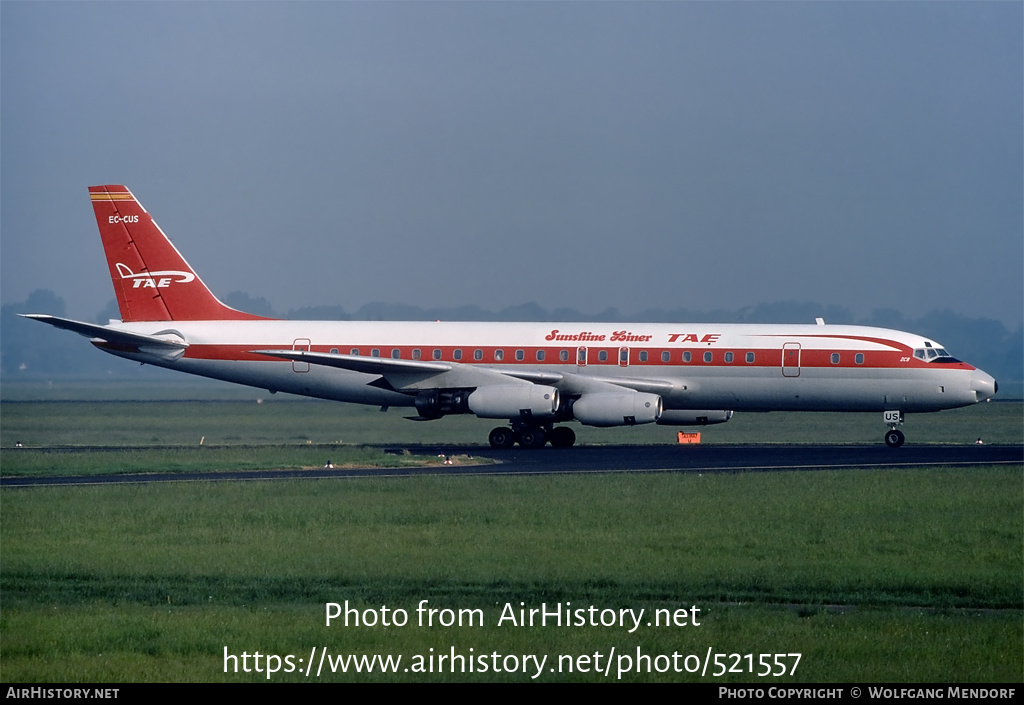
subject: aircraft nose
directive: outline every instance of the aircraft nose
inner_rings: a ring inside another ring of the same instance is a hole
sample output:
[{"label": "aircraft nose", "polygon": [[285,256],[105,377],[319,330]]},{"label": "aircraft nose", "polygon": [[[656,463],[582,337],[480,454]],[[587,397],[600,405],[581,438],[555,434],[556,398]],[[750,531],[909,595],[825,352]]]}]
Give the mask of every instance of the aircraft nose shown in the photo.
[{"label": "aircraft nose", "polygon": [[980,370],[976,370],[972,376],[971,387],[975,394],[977,402],[985,401],[995,395],[998,390],[998,384],[994,378]]}]

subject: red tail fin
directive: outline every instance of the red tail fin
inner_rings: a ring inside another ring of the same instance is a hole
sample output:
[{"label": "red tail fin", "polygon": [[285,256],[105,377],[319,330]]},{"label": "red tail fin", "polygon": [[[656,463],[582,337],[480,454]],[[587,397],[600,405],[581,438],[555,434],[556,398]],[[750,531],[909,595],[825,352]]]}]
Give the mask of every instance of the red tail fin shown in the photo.
[{"label": "red tail fin", "polygon": [[121,185],[89,186],[91,197],[120,311],[123,321],[208,320],[242,320],[263,318],[232,309],[219,301],[199,278],[152,218],[127,188]]}]

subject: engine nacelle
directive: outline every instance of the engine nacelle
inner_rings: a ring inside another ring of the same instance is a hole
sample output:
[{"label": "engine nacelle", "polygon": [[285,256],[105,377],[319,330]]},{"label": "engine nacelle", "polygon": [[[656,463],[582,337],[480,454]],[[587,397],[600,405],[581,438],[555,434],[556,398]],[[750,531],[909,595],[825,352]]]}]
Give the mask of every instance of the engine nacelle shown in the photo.
[{"label": "engine nacelle", "polygon": [[574,402],[572,408],[573,415],[577,420],[586,425],[602,427],[643,424],[655,422],[661,415],[663,406],[661,397],[654,394],[635,392],[613,393],[615,392],[585,394]]},{"label": "engine nacelle", "polygon": [[664,410],[657,421],[657,425],[678,426],[687,426],[717,424],[726,422],[731,419],[733,412],[729,410]]},{"label": "engine nacelle", "polygon": [[559,408],[560,398],[558,389],[548,386],[528,384],[487,386],[478,388],[468,397],[468,409],[480,418],[524,419],[535,418],[550,418],[556,415]]},{"label": "engine nacelle", "polygon": [[438,389],[420,392],[415,399],[415,406],[422,419],[436,419],[449,414],[461,414],[469,412],[468,399],[473,390],[456,388],[454,389]]}]

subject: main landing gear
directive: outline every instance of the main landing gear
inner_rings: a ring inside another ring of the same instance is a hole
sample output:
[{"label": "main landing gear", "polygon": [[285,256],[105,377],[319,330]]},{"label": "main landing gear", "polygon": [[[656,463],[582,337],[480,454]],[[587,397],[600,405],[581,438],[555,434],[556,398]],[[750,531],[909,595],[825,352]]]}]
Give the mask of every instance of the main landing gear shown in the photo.
[{"label": "main landing gear", "polygon": [[492,430],[489,435],[489,442],[492,448],[499,449],[508,449],[518,442],[522,448],[538,449],[549,443],[556,448],[568,448],[575,444],[576,437],[574,432],[571,428],[564,426],[554,428],[550,425],[543,427],[513,423],[513,428],[499,427]]}]

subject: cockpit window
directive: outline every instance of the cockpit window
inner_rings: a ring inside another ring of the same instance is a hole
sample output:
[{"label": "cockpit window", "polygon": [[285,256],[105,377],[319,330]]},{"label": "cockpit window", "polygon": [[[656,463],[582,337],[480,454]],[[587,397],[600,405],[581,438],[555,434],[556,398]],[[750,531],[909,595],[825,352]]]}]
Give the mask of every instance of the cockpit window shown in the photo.
[{"label": "cockpit window", "polygon": [[960,361],[951,356],[944,348],[934,348],[927,344],[927,347],[914,350],[914,357],[928,362],[947,363],[954,363]]}]

